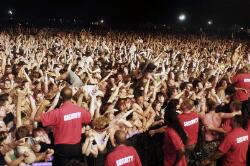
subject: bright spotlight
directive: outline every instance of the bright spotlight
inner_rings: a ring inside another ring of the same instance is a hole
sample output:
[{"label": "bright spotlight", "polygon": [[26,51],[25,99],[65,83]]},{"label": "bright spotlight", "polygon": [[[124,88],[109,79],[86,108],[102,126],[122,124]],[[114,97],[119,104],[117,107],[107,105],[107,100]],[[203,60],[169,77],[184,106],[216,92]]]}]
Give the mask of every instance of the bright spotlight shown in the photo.
[{"label": "bright spotlight", "polygon": [[208,25],[212,25],[213,24],[211,20],[209,20],[208,23]]},{"label": "bright spotlight", "polygon": [[179,15],[178,19],[181,21],[185,21],[186,17],[186,15],[184,14],[180,14],[182,15]]},{"label": "bright spotlight", "polygon": [[12,10],[8,10],[8,14],[11,15],[13,15],[13,11]]},{"label": "bright spotlight", "polygon": [[101,22],[99,23],[102,23],[103,25],[104,21],[103,19],[99,21]]}]

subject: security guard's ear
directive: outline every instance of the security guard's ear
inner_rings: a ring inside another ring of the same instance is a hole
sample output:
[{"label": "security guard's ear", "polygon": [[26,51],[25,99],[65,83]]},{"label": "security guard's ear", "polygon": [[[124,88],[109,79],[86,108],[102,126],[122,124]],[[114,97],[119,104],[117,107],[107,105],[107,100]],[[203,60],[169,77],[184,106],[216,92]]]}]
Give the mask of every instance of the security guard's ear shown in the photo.
[{"label": "security guard's ear", "polygon": [[114,137],[115,141],[114,139],[115,145],[116,147],[118,144],[116,139]]}]

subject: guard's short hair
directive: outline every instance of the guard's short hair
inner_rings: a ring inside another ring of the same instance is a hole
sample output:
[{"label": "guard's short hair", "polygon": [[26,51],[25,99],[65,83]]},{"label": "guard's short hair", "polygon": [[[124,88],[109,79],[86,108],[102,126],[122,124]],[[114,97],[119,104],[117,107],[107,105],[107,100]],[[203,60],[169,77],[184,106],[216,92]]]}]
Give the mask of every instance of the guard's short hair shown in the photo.
[{"label": "guard's short hair", "polygon": [[61,92],[62,99],[65,101],[66,100],[70,100],[72,97],[72,89],[68,87],[64,87]]},{"label": "guard's short hair", "polygon": [[126,133],[125,132],[121,130],[117,130],[115,133],[114,137],[115,139],[115,141],[117,145],[126,144]]},{"label": "guard's short hair", "polygon": [[185,99],[182,103],[182,105],[185,105],[185,108],[189,110],[191,110],[194,106],[194,102],[190,99]]},{"label": "guard's short hair", "polygon": [[238,124],[237,125],[242,127],[244,123],[244,119],[242,115],[236,115],[233,119],[234,123]]}]

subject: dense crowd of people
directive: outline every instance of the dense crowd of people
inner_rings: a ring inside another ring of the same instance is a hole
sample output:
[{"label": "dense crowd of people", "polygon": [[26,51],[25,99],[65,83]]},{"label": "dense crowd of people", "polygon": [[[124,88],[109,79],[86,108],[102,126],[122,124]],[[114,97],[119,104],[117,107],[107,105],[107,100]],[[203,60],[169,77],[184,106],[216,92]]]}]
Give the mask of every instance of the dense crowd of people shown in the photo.
[{"label": "dense crowd of people", "polygon": [[[249,41],[243,40],[191,35],[180,35],[156,33],[149,34],[128,32],[106,31],[42,29],[29,28],[31,29],[17,29],[1,30],[0,39],[0,138],[1,165],[13,166],[43,162],[48,164],[53,161],[54,165],[79,165],[83,164],[92,165],[163,165],[168,166],[176,165],[180,166],[191,165],[246,165],[250,131],[250,52]],[[123,156],[118,152],[131,152],[130,156]],[[118,155],[124,158],[114,160]],[[145,159],[145,154],[150,154]],[[127,146],[128,144],[136,148]]]}]

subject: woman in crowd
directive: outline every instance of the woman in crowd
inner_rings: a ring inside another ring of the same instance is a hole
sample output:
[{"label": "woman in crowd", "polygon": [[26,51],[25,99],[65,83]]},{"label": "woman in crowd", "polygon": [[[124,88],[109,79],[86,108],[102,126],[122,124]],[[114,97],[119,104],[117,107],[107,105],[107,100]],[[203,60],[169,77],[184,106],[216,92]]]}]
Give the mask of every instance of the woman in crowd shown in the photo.
[{"label": "woman in crowd", "polygon": [[177,113],[171,110],[166,110],[165,117],[165,119],[167,127],[165,130],[164,143],[164,166],[173,165],[182,166],[186,166],[187,164],[187,162],[185,156],[185,145],[188,139],[188,138],[184,130],[181,125],[178,121]]}]

